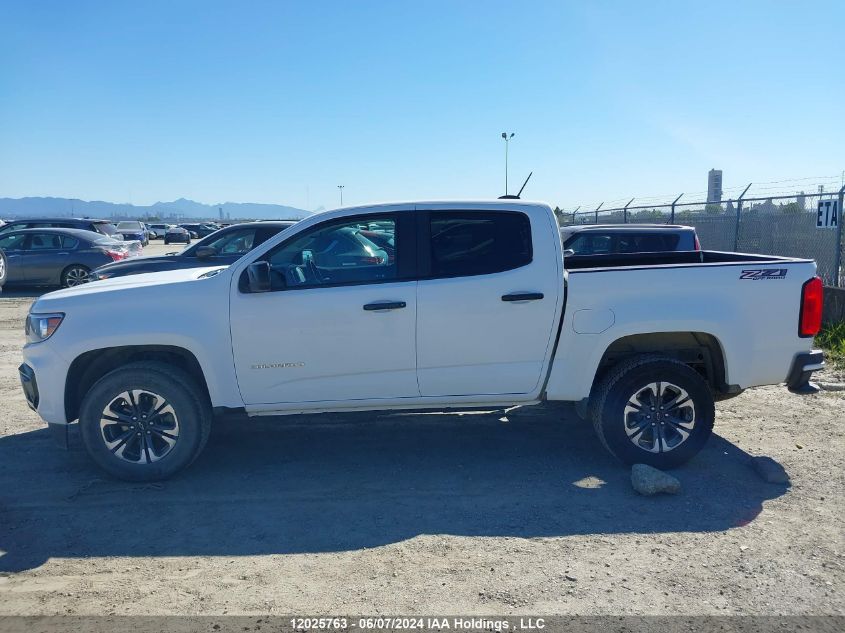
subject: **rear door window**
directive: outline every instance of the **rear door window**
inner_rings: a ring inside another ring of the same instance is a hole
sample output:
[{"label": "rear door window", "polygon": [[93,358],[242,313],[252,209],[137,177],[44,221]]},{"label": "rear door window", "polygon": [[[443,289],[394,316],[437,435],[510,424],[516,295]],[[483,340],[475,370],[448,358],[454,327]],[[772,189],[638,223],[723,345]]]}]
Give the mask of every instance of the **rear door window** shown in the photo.
[{"label": "rear door window", "polygon": [[527,265],[532,261],[532,250],[530,222],[526,215],[518,212],[498,212],[451,211],[447,212],[431,212],[430,217],[431,277],[450,277],[488,274],[510,270]]},{"label": "rear door window", "polygon": [[61,236],[56,234],[31,234],[27,250],[35,251],[48,250],[57,250],[61,248]]}]

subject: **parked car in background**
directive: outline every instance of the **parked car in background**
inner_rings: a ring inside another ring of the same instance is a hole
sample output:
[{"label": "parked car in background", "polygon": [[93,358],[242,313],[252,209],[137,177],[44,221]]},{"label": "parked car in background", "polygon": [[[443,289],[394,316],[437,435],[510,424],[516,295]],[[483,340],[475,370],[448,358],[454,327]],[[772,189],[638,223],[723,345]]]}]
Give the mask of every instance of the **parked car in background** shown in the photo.
[{"label": "parked car in background", "polygon": [[129,255],[126,243],[95,232],[73,229],[37,228],[0,233],[0,247],[6,255],[6,284],[55,286],[72,287],[88,281],[91,271],[106,263],[124,259]]},{"label": "parked car in background", "polygon": [[151,232],[150,239],[161,239],[163,240],[167,231],[172,225],[168,224],[158,223],[148,225]]},{"label": "parked car in background", "polygon": [[0,228],[0,234],[5,232],[31,228],[63,228],[85,230],[99,233],[120,240],[125,239],[117,230],[116,226],[111,222],[107,220],[84,218],[33,218],[16,220],[10,222]]},{"label": "parked car in background", "polygon": [[203,238],[213,233],[219,229],[215,226],[207,223],[189,223],[178,225],[189,231],[194,238]]},{"label": "parked car in background", "polygon": [[249,223],[230,226],[215,233],[178,253],[162,256],[143,257],[106,264],[93,272],[92,276],[96,279],[106,279],[144,273],[206,266],[227,265],[234,263],[243,255],[283,230],[296,224],[292,221],[275,221],[271,222]]},{"label": "parked car in background", "polygon": [[393,231],[377,230],[366,230],[359,230],[359,234],[377,246],[387,254],[389,263],[393,263],[395,258],[395,237]]},{"label": "parked car in background", "polygon": [[177,243],[181,243],[190,244],[192,239],[189,231],[179,226],[170,226],[165,233],[164,238],[164,244]]},{"label": "parked car in background", "polygon": [[145,227],[140,221],[120,221],[116,227],[118,232],[123,236],[124,240],[133,240],[141,242],[142,246],[147,246],[149,242],[149,236]]},{"label": "parked car in background", "polygon": [[560,230],[564,250],[566,255],[596,255],[645,252],[695,251],[701,249],[694,227],[677,225],[641,224],[626,224],[620,225],[602,224],[600,225],[584,225],[564,226]]}]

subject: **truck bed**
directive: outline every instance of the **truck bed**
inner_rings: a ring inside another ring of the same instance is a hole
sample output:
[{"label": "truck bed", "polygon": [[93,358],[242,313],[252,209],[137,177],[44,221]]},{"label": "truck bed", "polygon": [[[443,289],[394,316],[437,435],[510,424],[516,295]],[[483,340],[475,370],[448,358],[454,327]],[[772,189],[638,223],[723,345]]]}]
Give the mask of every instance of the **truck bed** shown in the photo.
[{"label": "truck bed", "polygon": [[715,251],[673,251],[671,252],[657,252],[592,255],[571,255],[564,258],[564,265],[567,270],[602,269],[611,268],[634,267],[638,268],[656,266],[708,264],[747,264],[752,263],[769,264],[804,262],[810,262],[811,260],[778,256]]},{"label": "truck bed", "polygon": [[733,392],[757,385],[777,384],[786,380],[796,354],[811,351],[813,339],[799,336],[799,314],[803,285],[815,275],[816,267],[812,260],[764,255],[709,251],[689,251],[598,255],[574,255],[563,258],[566,275],[566,307],[561,323],[561,334],[547,388],[547,398],[559,400],[578,400],[588,394],[606,349],[637,348],[633,338],[646,333],[689,336],[697,341],[710,340],[725,366],[725,383]]}]

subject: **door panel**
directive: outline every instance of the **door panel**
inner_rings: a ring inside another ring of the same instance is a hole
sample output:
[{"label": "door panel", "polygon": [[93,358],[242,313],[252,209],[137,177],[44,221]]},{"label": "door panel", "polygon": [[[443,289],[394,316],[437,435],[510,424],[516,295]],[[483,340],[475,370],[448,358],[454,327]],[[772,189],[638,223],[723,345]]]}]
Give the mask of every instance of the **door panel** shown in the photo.
[{"label": "door panel", "polygon": [[[492,225],[485,228],[473,218],[485,215],[496,223],[495,216],[487,212],[461,212],[450,216],[452,224],[441,222],[438,229],[436,211],[431,214],[431,258],[442,262],[432,264],[432,274],[453,275],[446,278],[420,280],[418,288],[418,380],[422,396],[528,394],[538,389],[557,329],[557,318],[562,292],[558,282],[560,261],[559,248],[552,242],[557,227],[547,226],[546,216],[538,210],[530,219],[530,229],[510,218],[497,228]],[[514,236],[524,229],[529,232],[531,242],[527,247]],[[483,271],[514,266],[518,267],[487,274]],[[475,222],[477,228],[464,224],[462,218]],[[459,276],[461,269],[471,272],[469,276]]]},{"label": "door panel", "polygon": [[[401,234],[396,234],[399,260],[391,262],[364,239],[348,243],[365,225],[353,217],[316,224],[295,234],[260,259],[271,266],[272,291],[249,293],[247,287],[233,288],[230,309],[233,352],[241,395],[247,405],[404,398],[419,397],[416,373],[416,283],[407,262],[415,263],[415,248],[404,248]],[[384,232],[394,234],[399,223],[414,228],[407,221],[397,222],[394,216],[379,217]]]},{"label": "door panel", "polygon": [[[235,294],[231,307],[232,341],[240,390],[246,404],[261,404],[387,398],[418,397],[414,332],[416,317],[416,281],[391,284],[322,288],[253,294]],[[364,310],[365,305],[387,301],[406,303],[404,308],[386,311]]]},{"label": "door panel", "polygon": [[31,234],[25,248],[22,258],[23,263],[27,270],[27,282],[37,284],[57,284],[60,280],[61,273],[65,267],[71,263],[69,251],[62,248],[60,234]]}]

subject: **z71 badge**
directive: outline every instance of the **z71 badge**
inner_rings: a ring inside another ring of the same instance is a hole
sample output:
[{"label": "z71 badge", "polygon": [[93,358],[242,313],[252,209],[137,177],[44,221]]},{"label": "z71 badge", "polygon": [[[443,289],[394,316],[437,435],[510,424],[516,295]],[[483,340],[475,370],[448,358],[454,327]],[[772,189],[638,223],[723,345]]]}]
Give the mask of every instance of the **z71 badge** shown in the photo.
[{"label": "z71 badge", "polygon": [[740,280],[755,280],[778,279],[784,279],[787,273],[787,269],[750,269],[746,270],[741,270]]}]

